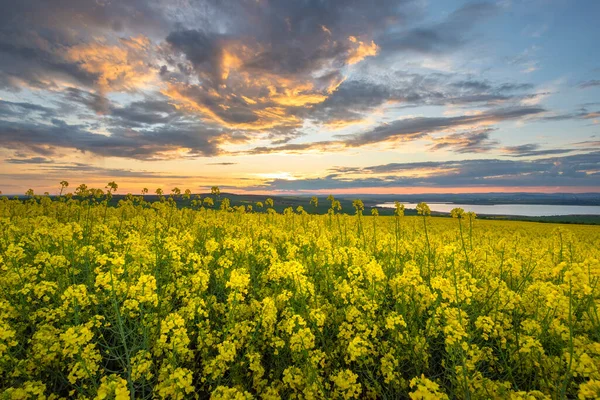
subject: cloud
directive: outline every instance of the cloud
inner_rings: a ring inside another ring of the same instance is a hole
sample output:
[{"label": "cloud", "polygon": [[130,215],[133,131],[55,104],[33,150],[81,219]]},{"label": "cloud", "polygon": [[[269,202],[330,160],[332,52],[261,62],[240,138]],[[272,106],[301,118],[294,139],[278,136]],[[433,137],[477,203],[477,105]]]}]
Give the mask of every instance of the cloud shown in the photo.
[{"label": "cloud", "polygon": [[379,48],[372,39],[370,43],[365,43],[359,40],[355,36],[351,36],[348,38],[355,46],[350,49],[347,60],[348,65],[352,65],[357,63],[368,57],[377,55]]},{"label": "cloud", "polygon": [[24,119],[32,119],[36,117],[44,118],[48,118],[54,115],[54,111],[50,108],[39,105],[26,102],[15,102],[0,100],[0,117],[7,118],[13,118],[21,120]]},{"label": "cloud", "polygon": [[[170,99],[172,104],[178,109],[199,116],[204,120],[226,128],[248,130],[264,130],[282,126],[297,127],[301,125],[301,119],[289,114],[285,108],[272,103],[268,104],[261,103],[261,105],[249,104],[242,99],[225,96],[215,91],[209,90],[198,86],[178,84],[169,84],[168,88],[161,93]],[[227,105],[225,100],[232,100]]]},{"label": "cloud", "polygon": [[110,29],[116,31],[122,31],[126,29],[134,29],[138,30],[152,28],[166,24],[166,14],[160,11],[160,2],[156,0],[124,0],[117,2],[85,1],[75,0],[62,0],[59,5],[42,0],[24,0],[17,2],[12,2],[6,5],[5,12],[0,17],[1,26],[12,29],[23,28],[25,31],[27,26],[39,27],[45,30],[54,30],[68,37],[70,32],[77,29],[85,29],[90,31]]},{"label": "cloud", "polygon": [[[571,112],[565,113],[554,113],[541,117],[541,120],[546,121],[555,121],[578,120],[585,120],[592,119],[600,117],[600,110],[591,110],[584,106],[576,110]],[[591,103],[594,105],[596,103]]]},{"label": "cloud", "polygon": [[397,73],[387,79],[386,84],[365,80],[347,80],[340,84],[337,90],[323,102],[316,105],[301,115],[305,117],[327,125],[331,124],[331,128],[341,127],[364,122],[368,115],[385,105],[396,107],[416,107],[424,105],[435,106],[469,107],[475,105],[489,107],[496,107],[500,105],[515,105],[531,96],[527,91],[533,88],[532,84],[505,82],[500,84],[488,81],[464,78],[456,74],[435,74],[424,75],[416,73]]},{"label": "cloud", "polygon": [[500,143],[496,140],[490,139],[490,133],[496,129],[490,128],[485,128],[477,130],[452,134],[440,137],[433,138],[433,144],[429,146],[430,151],[445,150],[451,150],[458,153],[480,153],[487,152],[497,147]]},{"label": "cloud", "polygon": [[[53,158],[75,150],[98,156],[151,160],[243,154],[294,153],[325,151],[334,152],[367,145],[426,139],[431,151],[446,150],[458,153],[481,153],[500,146],[490,135],[498,123],[537,117],[539,121],[575,118],[596,118],[592,111],[551,115],[535,103],[541,101],[545,93],[533,93],[535,86],[527,82],[489,80],[470,71],[445,73],[404,70],[405,64],[388,63],[414,53],[438,56],[466,48],[479,24],[499,14],[502,9],[494,2],[468,2],[435,21],[430,20],[421,0],[351,0],[304,2],[290,1],[201,0],[174,4],[154,0],[90,1],[65,0],[57,4],[40,0],[13,1],[0,17],[0,87],[22,100],[14,101],[0,100],[0,147],[12,151],[11,160]],[[398,110],[420,106],[445,107],[427,110],[427,116],[398,119]],[[227,144],[243,144],[243,150],[229,150]],[[536,47],[521,55],[521,61],[535,53]],[[320,133],[319,141],[307,141]]]},{"label": "cloud", "polygon": [[263,146],[252,148],[251,150],[242,152],[242,154],[254,154],[252,155],[260,154],[283,153],[288,153],[292,154],[299,153],[303,153],[309,151],[332,151],[335,147],[339,150],[343,150],[343,146],[340,142],[330,141],[321,141],[323,142],[299,143],[291,143],[274,146]]},{"label": "cloud", "polygon": [[154,96],[146,99],[132,102],[124,106],[111,106],[109,110],[110,118],[110,124],[116,127],[145,128],[151,127],[159,124],[163,125],[181,122],[185,122],[185,115],[174,106],[168,102],[166,98]]},{"label": "cloud", "polygon": [[[259,131],[276,128],[297,129],[305,119],[318,120],[335,128],[364,120],[361,115],[389,100],[418,104],[432,103],[441,104],[452,102],[456,104],[486,103],[509,100],[511,96],[498,93],[463,93],[460,97],[427,90],[407,90],[407,85],[391,86],[391,93],[374,88],[374,98],[363,108],[355,101],[352,109],[341,109],[344,99],[355,99],[350,92],[360,85],[347,82],[348,68],[380,53],[379,42],[393,36],[393,32],[407,16],[421,12],[416,1],[379,1],[373,4],[349,0],[340,2],[316,2],[309,6],[295,2],[271,2],[267,4],[240,2],[207,5],[208,12],[222,18],[223,24],[218,30],[210,24],[201,29],[178,29],[167,35],[165,52],[173,51],[174,55],[166,58],[169,66],[162,71],[178,71],[182,73],[165,74],[170,77],[168,88],[161,92],[183,109],[202,116],[206,121],[228,128]],[[466,40],[463,35],[475,22],[496,14],[498,9],[491,1],[466,4],[452,13],[444,21],[426,28],[435,33],[428,43],[455,40],[457,47]],[[405,33],[407,42],[414,42],[411,37],[420,32],[416,29]],[[401,46],[387,51],[398,53],[407,50]]]},{"label": "cloud", "polygon": [[119,130],[114,130],[110,136],[89,131],[86,126],[69,124],[59,119],[54,118],[47,124],[0,120],[0,141],[4,148],[15,150],[24,150],[43,155],[53,155],[62,150],[73,149],[106,157],[122,157],[146,160],[161,159],[167,159],[185,155],[209,156],[219,154],[217,142],[225,137],[223,132],[209,128],[199,129],[197,125],[181,124],[173,124],[162,128],[136,130],[124,128]]},{"label": "cloud", "polygon": [[64,99],[63,107],[65,112],[74,105],[84,105],[95,113],[98,114],[108,114],[110,107],[110,102],[105,96],[94,92],[73,87],[67,87],[61,93]]},{"label": "cloud", "polygon": [[24,158],[20,159],[14,158],[5,159],[4,162],[12,164],[49,164],[53,163],[53,161],[47,158],[43,157],[32,157],[28,158]]},{"label": "cloud", "polygon": [[[185,30],[173,32],[166,39],[172,50],[183,56],[184,60],[171,59],[171,65],[189,74],[191,70],[203,84],[191,84],[187,81],[172,82],[161,92],[182,107],[224,127],[240,129],[261,130],[287,125],[294,127],[301,125],[301,120],[295,116],[297,108],[310,108],[323,102],[336,91],[345,78],[339,73],[340,69],[360,62],[366,58],[377,54],[378,48],[375,42],[363,40],[353,36],[333,40],[331,31],[327,35],[321,28],[314,38],[304,38],[300,42],[293,36],[287,40],[283,37],[269,37],[267,42],[257,42],[253,37],[219,34],[197,30]],[[180,67],[189,62],[189,69]],[[312,41],[315,46],[307,46]]]},{"label": "cloud", "polygon": [[64,56],[65,61],[75,64],[82,70],[95,77],[94,83],[102,93],[117,91],[131,91],[143,88],[152,83],[157,73],[148,64],[147,59],[150,58],[152,45],[148,38],[144,36],[138,36],[125,39],[121,38],[118,44],[108,44],[96,41],[79,44],[66,48]]},{"label": "cloud", "polygon": [[186,175],[165,173],[145,170],[134,170],[122,168],[106,168],[80,163],[75,163],[71,164],[66,164],[47,166],[40,168],[47,174],[51,174],[55,176],[87,176],[96,177],[98,176],[114,178],[132,178],[160,180],[167,179],[201,179],[205,177],[197,175]]},{"label": "cloud", "polygon": [[402,141],[419,139],[430,133],[439,132],[450,129],[462,127],[487,125],[509,120],[515,120],[545,112],[545,109],[537,107],[513,107],[515,108],[497,109],[473,115],[465,115],[454,117],[416,117],[397,120],[388,124],[382,124],[369,131],[357,134],[340,136],[348,146],[354,147],[381,142],[390,141]]},{"label": "cloud", "polygon": [[536,55],[540,49],[538,46],[533,45],[523,51],[517,55],[513,57],[508,58],[508,64],[516,66],[520,68],[520,72],[528,74],[536,71],[540,69],[540,64],[538,60]]},{"label": "cloud", "polygon": [[582,89],[596,87],[600,86],[600,80],[590,80],[586,81],[579,83],[578,87]]},{"label": "cloud", "polygon": [[350,148],[361,147],[385,142],[389,143],[408,142],[423,139],[433,141],[429,148],[433,151],[445,149],[460,153],[483,152],[491,150],[500,144],[497,140],[490,139],[490,133],[495,129],[491,125],[505,121],[528,118],[547,111],[538,107],[513,107],[515,108],[495,109],[486,112],[450,117],[411,117],[381,124],[369,130],[354,134],[344,134],[334,135],[336,140],[332,140],[302,143],[290,143],[274,146],[261,146],[240,153],[245,154],[298,153],[310,151],[322,151],[335,152]]},{"label": "cloud", "polygon": [[222,35],[195,30],[184,30],[180,31],[172,32],[166,37],[166,42],[170,44],[173,50],[181,52],[190,63],[194,70],[202,78],[207,78],[213,81],[213,85],[221,82],[222,78],[227,78],[225,71],[226,65],[226,56],[227,52],[224,48],[226,38]]},{"label": "cloud", "polygon": [[[0,88],[19,90],[24,87],[48,89],[56,89],[66,82],[71,86],[80,86],[91,87],[96,83],[105,84],[115,80],[115,69],[101,64],[113,60],[113,66],[124,69],[131,68],[134,64],[131,54],[127,57],[127,62],[123,62],[122,51],[127,48],[131,52],[134,39],[128,39],[128,32],[139,34],[155,34],[163,30],[171,23],[168,16],[155,0],[126,0],[115,2],[67,0],[57,3],[40,0],[25,0],[4,5],[0,21]],[[88,49],[93,43],[95,50]],[[143,54],[141,48],[137,55]],[[128,78],[134,77],[128,73]]]},{"label": "cloud", "polygon": [[596,151],[585,154],[546,158],[534,160],[511,160],[489,159],[383,164],[364,168],[348,167],[333,168],[329,175],[318,178],[288,180],[284,179],[271,179],[255,189],[279,191],[298,190],[307,191],[345,189],[410,187],[436,187],[440,188],[457,187],[475,188],[480,187],[521,187],[568,186],[592,187],[600,185],[600,152]]},{"label": "cloud", "polygon": [[527,144],[515,146],[507,146],[502,148],[502,151],[513,157],[528,157],[545,156],[557,154],[564,154],[580,150],[578,149],[569,148],[563,149],[540,149],[540,145],[531,143]]},{"label": "cloud", "polygon": [[379,0],[374,5],[355,0],[345,0],[340,2],[318,2],[307,4],[295,2],[275,1],[268,4],[237,1],[224,3],[205,2],[206,10],[222,22],[221,26],[208,25],[200,29],[186,29],[182,26],[168,34],[164,50],[167,64],[163,70],[169,79],[169,86],[161,92],[180,107],[202,116],[208,121],[231,129],[262,130],[285,126],[294,129],[302,124],[301,117],[333,95],[345,79],[348,68],[376,55],[379,49],[374,37],[376,32],[410,13],[416,2]]},{"label": "cloud", "polygon": [[487,2],[470,2],[453,12],[444,21],[428,26],[421,26],[406,30],[402,30],[395,33],[387,33],[382,37],[381,44],[383,52],[412,51],[420,53],[429,53],[436,54],[445,53],[456,49],[464,45],[467,41],[467,35],[475,25],[496,14],[499,10],[495,3]]},{"label": "cloud", "polygon": [[57,82],[69,82],[73,85],[92,85],[95,79],[95,75],[80,68],[78,64],[66,61],[60,55],[61,46],[42,38],[36,33],[25,32],[22,37],[19,31],[0,34],[0,82],[4,89],[19,90],[23,87],[50,89],[57,87]]}]

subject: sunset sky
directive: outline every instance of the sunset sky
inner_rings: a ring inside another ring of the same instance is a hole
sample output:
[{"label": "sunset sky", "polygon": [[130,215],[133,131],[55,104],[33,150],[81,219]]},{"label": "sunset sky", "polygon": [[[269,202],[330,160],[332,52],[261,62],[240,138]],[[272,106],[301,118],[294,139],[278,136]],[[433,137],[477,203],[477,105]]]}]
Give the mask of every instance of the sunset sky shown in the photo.
[{"label": "sunset sky", "polygon": [[24,193],[28,189],[57,193],[60,180],[100,187],[113,180],[119,184],[119,193],[139,193],[141,187],[171,189],[176,186],[198,192],[217,184],[222,191],[272,193],[407,193],[518,191],[543,192],[600,192],[600,0],[508,0],[479,2],[415,0],[279,0],[62,0],[0,0],[0,190],[6,194]]}]

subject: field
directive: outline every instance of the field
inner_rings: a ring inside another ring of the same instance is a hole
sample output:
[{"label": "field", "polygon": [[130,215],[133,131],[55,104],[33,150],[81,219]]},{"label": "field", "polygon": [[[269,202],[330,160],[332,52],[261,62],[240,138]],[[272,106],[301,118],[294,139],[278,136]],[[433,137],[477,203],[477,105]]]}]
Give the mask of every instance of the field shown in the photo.
[{"label": "field", "polygon": [[328,215],[312,215],[301,209],[287,208],[284,213],[254,211],[272,208],[270,202],[230,208],[223,199],[193,203],[191,208],[179,208],[169,198],[149,204],[140,196],[120,200],[117,208],[97,199],[33,197],[28,200],[0,199],[0,398],[203,398],[246,399],[307,398],[517,399],[600,398],[600,227],[483,220],[457,210],[453,218],[430,217],[424,204],[418,216],[404,216],[400,206],[395,216],[373,216],[356,201],[356,215],[341,214],[334,199]]}]

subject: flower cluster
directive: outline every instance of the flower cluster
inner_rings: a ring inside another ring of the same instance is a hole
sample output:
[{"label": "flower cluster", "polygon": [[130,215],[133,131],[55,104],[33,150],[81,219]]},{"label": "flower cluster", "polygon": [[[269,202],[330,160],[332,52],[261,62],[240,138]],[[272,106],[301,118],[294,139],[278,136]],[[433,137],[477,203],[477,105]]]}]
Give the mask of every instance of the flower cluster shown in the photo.
[{"label": "flower cluster", "polygon": [[[301,208],[277,215],[272,198],[255,204],[254,210],[224,202],[216,187],[206,199],[197,198],[192,208],[178,208],[174,199],[190,200],[191,193],[175,188],[152,204],[130,195],[113,207],[97,200],[98,191],[82,186],[73,197],[0,201],[0,398],[70,398],[123,399],[127,398],[302,399],[340,398],[483,399],[600,398],[600,228],[592,226],[568,226],[485,220],[458,208],[451,211],[455,219],[432,216],[426,203],[417,205],[418,216],[405,216],[404,206],[397,202],[393,216],[363,215],[364,204],[357,199],[346,215],[332,196],[329,215],[314,215]],[[117,188],[113,182],[106,187],[111,195]],[[313,198],[310,209],[318,207],[318,199]]]}]

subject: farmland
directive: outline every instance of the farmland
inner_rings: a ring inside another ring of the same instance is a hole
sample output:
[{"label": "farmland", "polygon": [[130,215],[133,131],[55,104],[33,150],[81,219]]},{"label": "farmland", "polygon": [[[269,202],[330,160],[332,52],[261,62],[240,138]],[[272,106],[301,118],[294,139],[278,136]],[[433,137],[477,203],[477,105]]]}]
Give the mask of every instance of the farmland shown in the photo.
[{"label": "farmland", "polygon": [[517,221],[482,220],[456,209],[452,218],[431,217],[426,203],[419,204],[418,215],[405,216],[400,203],[392,216],[374,215],[356,200],[351,215],[341,213],[336,199],[319,199],[329,213],[315,216],[300,206],[277,213],[269,201],[232,207],[222,198],[198,201],[183,208],[164,196],[152,203],[139,196],[127,196],[111,207],[106,200],[86,196],[53,198],[33,196],[28,200],[0,200],[0,387],[5,398],[263,398],[350,398],[475,399],[599,398],[600,394],[600,230],[597,226],[546,224]]}]

